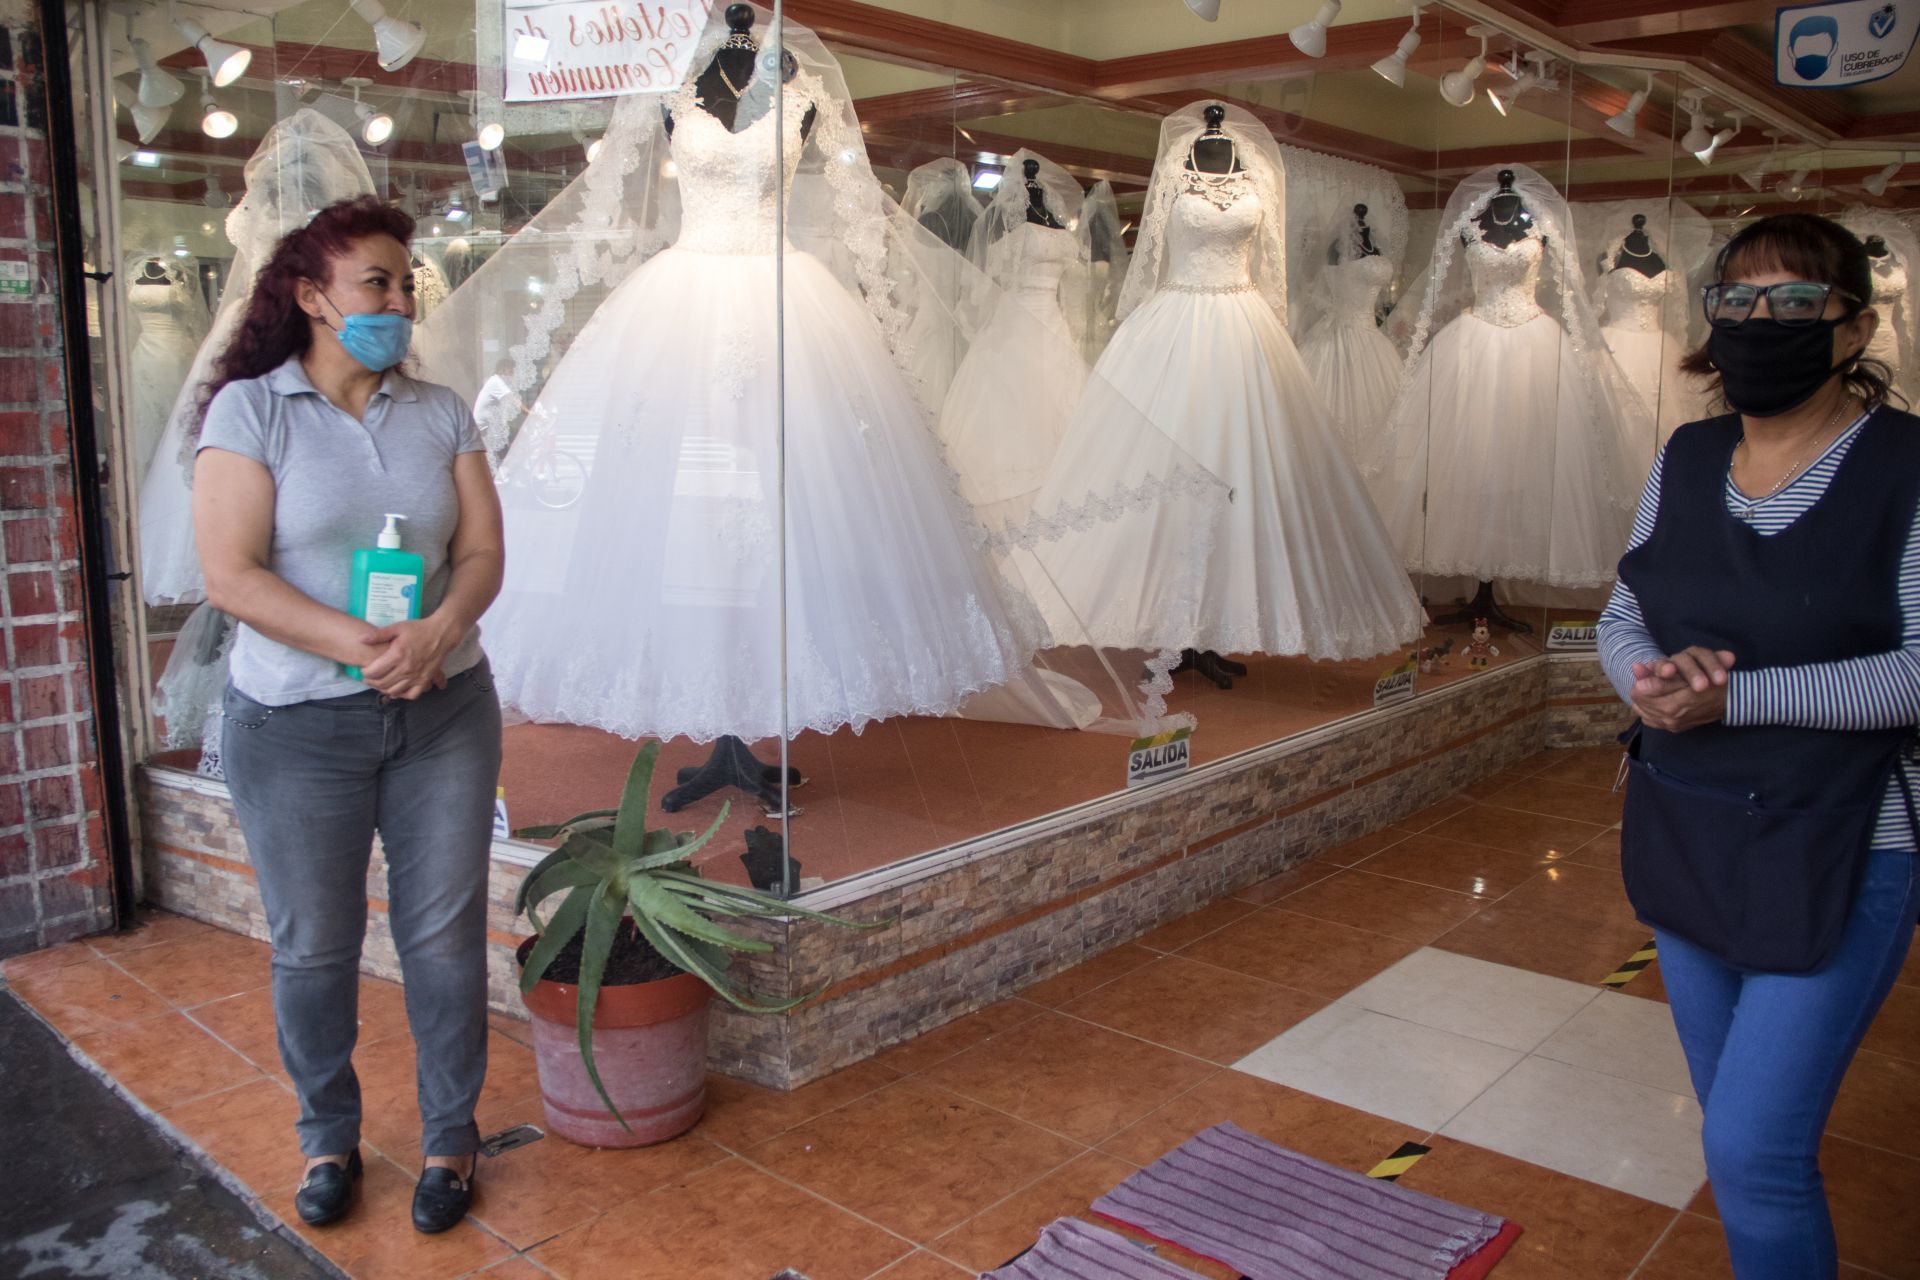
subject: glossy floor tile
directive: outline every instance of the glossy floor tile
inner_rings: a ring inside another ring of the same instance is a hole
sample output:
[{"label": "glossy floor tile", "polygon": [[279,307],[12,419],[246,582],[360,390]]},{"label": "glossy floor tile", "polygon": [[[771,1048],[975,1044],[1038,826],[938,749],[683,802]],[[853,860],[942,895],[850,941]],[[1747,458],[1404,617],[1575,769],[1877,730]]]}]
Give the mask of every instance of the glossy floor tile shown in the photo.
[{"label": "glossy floor tile", "polygon": [[1333,1004],[1310,1017],[1235,1064],[1237,1070],[1430,1131],[1437,1130],[1486,1091],[1522,1057],[1515,1051],[1345,1004]]},{"label": "glossy floor tile", "polygon": [[1693,1098],[1531,1055],[1451,1119],[1441,1130],[1444,1135],[1672,1207],[1685,1207],[1707,1178],[1699,1143],[1701,1113]]},{"label": "glossy floor tile", "polygon": [[[359,1209],[340,1229],[302,1234],[350,1277],[618,1277],[622,1280],[766,1280],[788,1267],[813,1280],[952,1280],[1007,1261],[1055,1217],[1080,1213],[1126,1174],[1221,1121],[1340,1167],[1364,1172],[1411,1140],[1432,1148],[1400,1180],[1407,1187],[1512,1218],[1525,1232],[1492,1280],[1713,1280],[1730,1274],[1698,1147],[1698,1120],[1657,963],[1617,990],[1598,985],[1648,938],[1623,901],[1612,747],[1529,756],[1456,796],[1065,968],[1018,993],[791,1093],[713,1076],[707,1114],[691,1134],[650,1149],[592,1152],[551,1136],[481,1163],[473,1216],[445,1238],[418,1237],[405,1207],[419,1159],[413,1052],[401,989],[370,978],[361,984],[356,1068],[362,1081],[369,1174]],[[4,962],[6,987],[176,1132],[284,1216],[301,1167],[291,1128],[298,1104],[278,1063],[264,947],[180,917],[149,911],[138,929]],[[1920,1279],[1920,955],[1913,954],[1841,1087],[1821,1155],[1847,1280]],[[481,1130],[545,1121],[525,1023],[493,1015]],[[1180,1264],[1210,1280],[1234,1280],[1218,1265],[1179,1255]],[[826,784],[844,761],[837,747],[809,764]],[[965,822],[923,795],[926,823]],[[851,811],[835,819],[848,830],[877,818]]]}]

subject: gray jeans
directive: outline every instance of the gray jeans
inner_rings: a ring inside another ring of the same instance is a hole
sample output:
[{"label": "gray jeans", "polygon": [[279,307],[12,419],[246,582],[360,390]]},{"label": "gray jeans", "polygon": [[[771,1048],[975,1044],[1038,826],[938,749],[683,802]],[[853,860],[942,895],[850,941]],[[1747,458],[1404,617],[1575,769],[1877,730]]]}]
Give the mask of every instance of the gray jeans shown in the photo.
[{"label": "gray jeans", "polygon": [[362,1099],[351,1061],[357,1033],[358,968],[367,919],[367,878],[373,835],[379,832],[388,864],[389,915],[416,1052],[423,1156],[463,1155],[479,1147],[473,1111],[485,1077],[487,1022],[486,907],[493,806],[501,758],[501,715],[486,660],[412,702],[392,700],[373,692],[270,708],[227,686],[222,747],[226,774],[262,897],[272,942],[272,992],[280,1056],[301,1100],[297,1134],[307,1157],[348,1151],[359,1142]]}]

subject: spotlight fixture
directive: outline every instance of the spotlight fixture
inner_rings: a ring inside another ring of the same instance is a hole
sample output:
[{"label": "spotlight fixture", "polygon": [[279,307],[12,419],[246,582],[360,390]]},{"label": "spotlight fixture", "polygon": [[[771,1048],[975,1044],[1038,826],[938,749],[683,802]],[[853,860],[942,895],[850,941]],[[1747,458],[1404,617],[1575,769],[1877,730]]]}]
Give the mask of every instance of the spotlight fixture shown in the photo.
[{"label": "spotlight fixture", "polygon": [[1457,107],[1463,107],[1471,103],[1476,94],[1475,83],[1486,67],[1489,37],[1492,33],[1491,29],[1481,26],[1469,28],[1469,34],[1480,38],[1480,51],[1461,68],[1443,75],[1440,81],[1440,93],[1444,101]]},{"label": "spotlight fixture", "polygon": [[996,190],[1004,176],[1004,171],[998,168],[983,165],[974,170],[972,185],[975,190],[990,193]]},{"label": "spotlight fixture", "polygon": [[480,104],[479,89],[469,89],[464,92],[468,100],[470,121],[474,128],[474,138],[483,151],[496,151],[504,141],[505,133],[504,126],[490,113],[483,113]]},{"label": "spotlight fixture", "polygon": [[1318,58],[1325,55],[1327,27],[1337,18],[1342,6],[1342,0],[1324,0],[1314,16],[1306,23],[1289,31],[1289,40],[1302,53],[1309,57]]},{"label": "spotlight fixture", "polygon": [[1763,160],[1742,171],[1739,175],[1742,181],[1752,190],[1757,193],[1763,191],[1777,156],[1781,136],[1779,132],[1768,130],[1767,135],[1772,141],[1768,156]]},{"label": "spotlight fixture", "polygon": [[1648,72],[1645,85],[1632,93],[1625,107],[1619,112],[1605,119],[1606,126],[1622,136],[1632,140],[1636,135],[1637,115],[1645,106],[1650,97],[1653,85],[1653,74]]},{"label": "spotlight fixture", "polygon": [[228,87],[243,75],[250,64],[252,52],[247,48],[219,40],[210,35],[204,26],[195,20],[174,16],[172,24],[182,37],[204,57],[214,87]]},{"label": "spotlight fixture", "polygon": [[1806,191],[1806,184],[1812,171],[1812,166],[1803,165],[1796,168],[1775,186],[1776,192],[1787,199],[1795,201],[1802,199]]},{"label": "spotlight fixture", "polygon": [[1702,99],[1697,95],[1689,95],[1682,98],[1682,105],[1689,114],[1690,126],[1681,139],[1681,145],[1686,151],[1697,154],[1711,145],[1712,138]]},{"label": "spotlight fixture", "polygon": [[394,133],[395,123],[392,116],[361,102],[361,91],[374,82],[368,77],[344,77],[342,84],[352,89],[354,112],[361,125],[361,136],[369,146],[378,146],[386,142]]},{"label": "spotlight fixture", "polygon": [[169,107],[183,96],[186,88],[179,78],[159,67],[146,40],[136,37],[130,42],[140,71],[138,98],[140,105],[154,109]]},{"label": "spotlight fixture", "polygon": [[183,259],[193,256],[184,234],[176,234],[173,239],[172,256]]},{"label": "spotlight fixture", "polygon": [[212,95],[209,72],[204,68],[195,68],[194,73],[202,80],[201,99],[202,116],[201,121],[202,132],[208,136],[217,139],[231,137],[238,129],[238,118],[231,112],[220,106]]},{"label": "spotlight fixture", "polygon": [[230,203],[230,198],[215,176],[209,175],[206,180],[206,189],[202,201],[205,206],[212,209],[226,208]]},{"label": "spotlight fixture", "polygon": [[134,146],[123,139],[115,137],[113,146],[116,163],[127,163],[136,154]]},{"label": "spotlight fixture", "polygon": [[143,143],[151,142],[164,126],[170,114],[171,107],[147,107],[140,102],[138,82],[130,79],[120,79],[113,82],[115,100],[127,108],[134,122],[138,139]]},{"label": "spotlight fixture", "polygon": [[136,167],[155,168],[161,167],[162,160],[159,154],[149,150],[141,149],[132,151],[128,158],[128,162]]},{"label": "spotlight fixture", "polygon": [[585,148],[586,158],[589,164],[594,163],[602,149],[603,137],[597,137],[586,143]]},{"label": "spotlight fixture", "polygon": [[1220,0],[1185,0],[1187,7],[1196,15],[1209,22],[1218,20],[1220,5]]},{"label": "spotlight fixture", "polygon": [[1710,165],[1718,150],[1739,133],[1742,121],[1739,113],[1733,113],[1728,124],[1713,134],[1707,146],[1695,151],[1696,157],[1703,166]]},{"label": "spotlight fixture", "polygon": [[1417,3],[1413,5],[1412,26],[1399,42],[1394,52],[1372,64],[1371,69],[1398,88],[1404,88],[1408,61],[1421,42],[1419,23],[1421,5]]},{"label": "spotlight fixture", "polygon": [[388,15],[379,0],[349,0],[353,10],[372,27],[376,45],[377,61],[382,69],[391,72],[401,69],[419,53],[425,42],[425,33],[418,25]]},{"label": "spotlight fixture", "polygon": [[1890,183],[1906,162],[1903,155],[1863,182],[1863,190],[1876,197],[1884,197]]},{"label": "spotlight fixture", "polygon": [[1501,116],[1508,115],[1513,104],[1526,92],[1552,85],[1551,56],[1541,51],[1529,51],[1519,59],[1529,64],[1527,71],[1518,71],[1517,62],[1509,63],[1505,69],[1515,82],[1510,88],[1489,90],[1488,99]]}]

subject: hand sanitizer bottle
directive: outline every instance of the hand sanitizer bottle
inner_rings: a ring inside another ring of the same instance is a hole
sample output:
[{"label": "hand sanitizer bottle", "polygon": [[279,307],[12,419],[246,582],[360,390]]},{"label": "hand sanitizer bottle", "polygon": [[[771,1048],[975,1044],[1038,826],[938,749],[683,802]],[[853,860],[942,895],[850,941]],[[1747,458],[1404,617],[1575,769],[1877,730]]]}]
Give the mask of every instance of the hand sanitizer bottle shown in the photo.
[{"label": "hand sanitizer bottle", "polygon": [[[424,561],[420,555],[401,550],[401,536],[396,523],[404,517],[392,513],[385,515],[386,524],[378,536],[376,548],[359,548],[353,555],[349,612],[377,627],[419,618],[424,580]],[[350,665],[344,669],[352,679],[361,679],[361,669]]]}]

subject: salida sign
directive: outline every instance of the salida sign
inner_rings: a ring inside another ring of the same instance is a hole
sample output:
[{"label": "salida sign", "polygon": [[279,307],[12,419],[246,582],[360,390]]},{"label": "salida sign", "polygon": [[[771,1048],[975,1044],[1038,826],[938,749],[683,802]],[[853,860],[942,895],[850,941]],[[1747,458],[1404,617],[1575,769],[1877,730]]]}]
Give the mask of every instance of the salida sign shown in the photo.
[{"label": "salida sign", "polygon": [[503,99],[509,102],[539,102],[670,91],[681,82],[716,0],[554,0],[548,3],[509,3],[505,8],[506,73]]}]

